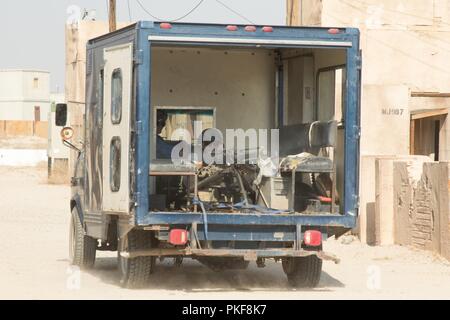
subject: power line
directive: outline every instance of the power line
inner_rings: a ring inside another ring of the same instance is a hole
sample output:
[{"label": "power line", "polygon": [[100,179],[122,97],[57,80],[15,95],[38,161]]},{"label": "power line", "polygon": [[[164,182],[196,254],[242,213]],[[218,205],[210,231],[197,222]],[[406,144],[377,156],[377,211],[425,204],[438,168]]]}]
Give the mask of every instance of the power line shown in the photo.
[{"label": "power line", "polygon": [[[404,12],[384,7],[382,7],[382,10],[389,11],[393,13],[401,14],[407,16],[413,17],[426,20],[433,22],[433,18],[428,18],[424,16],[418,15],[411,13]],[[366,13],[365,11],[353,4],[345,1],[341,0],[341,2],[355,9],[364,13]],[[360,4],[366,7],[367,9],[371,6],[377,6],[363,1],[359,1],[359,5]],[[445,22],[446,21],[442,21],[439,23],[446,25],[450,25],[450,24]]]},{"label": "power line", "polygon": [[[372,36],[367,32],[366,37],[371,39],[391,49],[392,50],[397,52],[417,62],[443,73],[448,74],[448,70],[432,64],[427,61],[426,61],[419,59],[408,52],[400,49],[391,45],[388,43],[378,39],[377,38]],[[347,22],[335,16],[328,13],[325,14],[346,26]],[[414,37],[416,38],[420,40],[420,38]]]},{"label": "power line", "polygon": [[290,3],[290,10],[289,25],[292,25],[293,18],[294,6],[294,1],[296,0],[291,0]]},{"label": "power line", "polygon": [[[429,20],[430,19],[423,16],[417,15],[416,15],[409,13],[399,11],[383,7],[383,9],[381,10],[389,11],[393,13],[400,14],[407,16],[409,16],[427,20]],[[367,12],[353,4],[350,3],[344,0],[341,0],[342,3],[347,5],[347,6],[351,7],[356,10],[362,12],[360,13],[366,14]],[[436,44],[421,38],[417,37],[415,37],[422,41],[428,43],[429,45],[437,47],[447,51],[450,51],[446,48],[441,47]],[[369,8],[369,4],[365,2],[361,1],[359,3],[367,8]],[[449,43],[447,41],[429,36],[431,38],[433,38],[442,42],[448,45]],[[450,25],[450,24],[446,23],[442,21],[441,23],[443,24]]]},{"label": "power line", "polygon": [[243,19],[252,24],[256,24],[255,23],[246,17],[230,7],[221,1],[219,0],[214,0],[218,3],[227,9]]},{"label": "power line", "polygon": [[127,0],[127,4],[128,8],[129,17],[130,23],[132,20],[132,16],[130,4],[130,0]]},{"label": "power line", "polygon": [[171,22],[175,22],[181,20],[185,18],[194,12],[205,0],[201,0],[190,10],[186,13],[180,17],[175,19],[170,20],[166,19],[162,19],[154,15],[148,10],[145,7],[140,1],[141,0],[136,0],[136,1],[143,11],[156,20],[163,21]]}]

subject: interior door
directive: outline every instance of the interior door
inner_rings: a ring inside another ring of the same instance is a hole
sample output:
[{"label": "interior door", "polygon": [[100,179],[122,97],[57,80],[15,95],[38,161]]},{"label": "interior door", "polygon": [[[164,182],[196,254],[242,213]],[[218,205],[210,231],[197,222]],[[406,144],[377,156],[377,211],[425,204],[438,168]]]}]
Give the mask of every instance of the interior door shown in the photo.
[{"label": "interior door", "polygon": [[132,59],[133,55],[132,44],[127,44],[104,49],[104,56],[105,61],[104,72],[104,115],[103,123],[104,127],[103,136],[103,202],[102,200],[103,211],[119,213],[129,213],[130,175],[129,161],[130,139],[130,116],[132,93]]}]

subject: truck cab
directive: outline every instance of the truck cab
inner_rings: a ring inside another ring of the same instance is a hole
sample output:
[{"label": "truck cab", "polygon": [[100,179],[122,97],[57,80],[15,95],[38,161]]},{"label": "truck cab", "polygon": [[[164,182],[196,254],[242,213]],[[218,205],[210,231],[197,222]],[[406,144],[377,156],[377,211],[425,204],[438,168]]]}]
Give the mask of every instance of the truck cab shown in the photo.
[{"label": "truck cab", "polygon": [[86,268],[94,266],[96,250],[117,251],[122,284],[127,287],[139,287],[158,279],[151,276],[158,259],[171,258],[179,265],[183,258],[192,258],[215,270],[246,268],[251,261],[263,268],[267,259],[279,260],[291,286],[314,287],[319,283],[323,260],[339,261],[335,256],[322,250],[322,242],[328,237],[341,235],[355,226],[358,209],[359,140],[361,54],[359,48],[359,30],[352,28],[324,28],[148,22],[144,21],[89,41],[87,48],[85,125],[83,141],[72,182],[70,250],[72,263]]}]

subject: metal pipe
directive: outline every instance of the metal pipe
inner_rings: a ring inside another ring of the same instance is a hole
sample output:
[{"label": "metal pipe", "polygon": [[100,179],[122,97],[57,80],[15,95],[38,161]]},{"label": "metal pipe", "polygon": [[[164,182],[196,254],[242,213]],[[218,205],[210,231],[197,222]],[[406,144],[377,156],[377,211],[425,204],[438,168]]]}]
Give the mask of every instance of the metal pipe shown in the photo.
[{"label": "metal pipe", "polygon": [[260,185],[256,185],[257,191],[258,189],[259,194],[261,197],[266,207],[269,208],[268,202],[267,201],[260,187],[258,186]]},{"label": "metal pipe", "polygon": [[239,172],[233,167],[233,171],[237,178],[240,186],[241,193],[243,197],[243,201],[245,206],[249,205],[248,198],[242,179],[242,178]]}]

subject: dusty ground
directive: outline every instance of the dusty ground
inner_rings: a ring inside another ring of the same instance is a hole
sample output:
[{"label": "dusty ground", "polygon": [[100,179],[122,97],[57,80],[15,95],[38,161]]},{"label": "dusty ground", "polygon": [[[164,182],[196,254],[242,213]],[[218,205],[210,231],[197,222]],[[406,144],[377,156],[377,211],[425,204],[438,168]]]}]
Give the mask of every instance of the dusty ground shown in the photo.
[{"label": "dusty ground", "polygon": [[17,137],[0,137],[0,148],[13,149],[47,149],[48,141],[46,138],[37,137],[33,136],[32,137],[28,136],[19,136]]},{"label": "dusty ground", "polygon": [[0,168],[0,242],[0,299],[24,298],[29,299],[101,299],[106,298],[161,299],[313,299],[414,298],[450,298],[450,263],[429,253],[399,246],[381,247],[370,247],[348,238],[327,241],[323,248],[338,255],[342,261],[337,265],[325,261],[320,286],[313,290],[293,290],[288,287],[280,264],[269,263],[265,269],[259,269],[254,266],[245,271],[216,273],[193,261],[186,261],[181,269],[174,268],[168,261],[158,265],[153,284],[144,290],[126,290],[119,287],[115,254],[100,253],[94,271],[79,273],[69,267],[68,260],[68,211],[69,187],[65,185],[46,184],[46,167],[30,168]]}]

